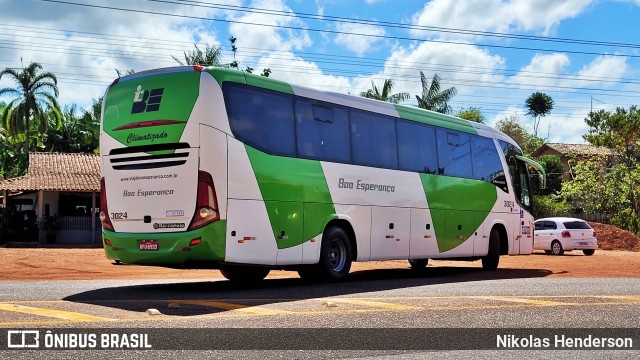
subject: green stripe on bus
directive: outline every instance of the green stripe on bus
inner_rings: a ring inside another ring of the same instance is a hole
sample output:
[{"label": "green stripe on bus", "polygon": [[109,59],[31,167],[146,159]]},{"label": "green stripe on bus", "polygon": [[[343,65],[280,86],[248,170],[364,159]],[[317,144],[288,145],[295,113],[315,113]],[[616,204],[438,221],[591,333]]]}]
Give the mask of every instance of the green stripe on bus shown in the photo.
[{"label": "green stripe on bus", "polygon": [[245,77],[245,73],[241,72],[242,71],[220,68],[208,67],[203,70],[211,75],[218,82],[220,86],[226,81],[234,82],[244,84],[246,83]]},{"label": "green stripe on bus", "polygon": [[426,111],[418,108],[400,105],[395,105],[395,107],[398,112],[400,117],[404,119],[416,121],[422,123],[464,132],[472,134],[477,134],[476,130],[468,121],[445,115]]},{"label": "green stripe on bus", "polygon": [[325,224],[335,215],[335,210],[323,170],[319,161],[269,155],[246,145],[245,146],[259,186],[262,197],[265,203],[278,248],[282,249],[299,245],[323,232]]},{"label": "green stripe on bus", "polygon": [[482,181],[427,174],[419,174],[424,188],[434,224],[438,247],[440,252],[448,251],[460,245],[475,233],[490,213],[497,199],[497,188],[493,184]]},{"label": "green stripe on bus", "polygon": [[294,95],[293,89],[288,83],[278,80],[271,79],[266,77],[250,74],[236,70],[216,68],[206,68],[205,71],[212,75],[221,86],[226,81],[234,82],[258,87],[283,93]]}]

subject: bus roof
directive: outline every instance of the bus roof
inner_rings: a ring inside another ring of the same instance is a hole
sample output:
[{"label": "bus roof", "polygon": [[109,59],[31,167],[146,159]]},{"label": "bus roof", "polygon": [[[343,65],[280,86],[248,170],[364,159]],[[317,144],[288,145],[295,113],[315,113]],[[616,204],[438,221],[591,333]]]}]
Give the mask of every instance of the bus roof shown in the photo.
[{"label": "bus roof", "polygon": [[477,134],[505,141],[519,148],[518,144],[504,133],[487,125],[466,120],[453,116],[423,109],[413,106],[394,104],[372,99],[346,94],[328,91],[324,91],[296,85],[282,81],[235,70],[215,67],[185,66],[156,69],[140,72],[117,79],[114,83],[162,73],[171,72],[203,71],[208,73],[221,85],[227,81],[255,86],[276,91],[305,97],[321,101],[329,102],[345,106],[383,114],[409,120],[469,133]]}]

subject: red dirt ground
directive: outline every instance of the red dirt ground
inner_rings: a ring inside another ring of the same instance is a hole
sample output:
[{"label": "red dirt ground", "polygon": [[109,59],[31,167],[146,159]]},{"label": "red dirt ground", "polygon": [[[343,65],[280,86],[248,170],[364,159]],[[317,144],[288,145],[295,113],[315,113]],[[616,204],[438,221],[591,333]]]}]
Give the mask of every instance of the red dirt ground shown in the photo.
[{"label": "red dirt ground", "polygon": [[[112,279],[217,279],[222,277],[218,270],[180,270],[157,267],[150,267],[130,265],[115,265],[105,257],[103,249],[89,248],[0,248],[0,280],[87,280]],[[564,256],[552,256],[537,251],[529,256],[507,256],[501,257],[499,269],[510,269],[520,273],[543,274],[548,277],[623,277],[640,278],[640,241],[634,234],[606,225],[591,223],[596,232],[600,249],[592,256],[584,256],[581,251],[566,252]],[[435,274],[460,273],[453,268],[465,268],[476,269],[481,267],[481,262],[430,261],[428,270]],[[353,264],[351,272],[361,272],[376,269],[408,269],[408,261],[373,261]],[[288,271],[271,271],[269,278],[297,277],[297,273]]]}]

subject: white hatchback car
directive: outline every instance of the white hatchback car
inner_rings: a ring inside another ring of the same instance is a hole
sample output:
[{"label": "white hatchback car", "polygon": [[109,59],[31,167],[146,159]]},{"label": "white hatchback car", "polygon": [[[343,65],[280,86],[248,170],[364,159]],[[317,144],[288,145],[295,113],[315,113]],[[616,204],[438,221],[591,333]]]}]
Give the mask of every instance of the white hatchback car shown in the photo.
[{"label": "white hatchback car", "polygon": [[594,231],[588,223],[582,219],[561,217],[554,217],[540,219],[535,221],[534,239],[534,250],[544,250],[547,254],[562,255],[565,251],[582,250],[584,254],[588,256],[593,255],[597,247],[597,240],[594,235]]}]

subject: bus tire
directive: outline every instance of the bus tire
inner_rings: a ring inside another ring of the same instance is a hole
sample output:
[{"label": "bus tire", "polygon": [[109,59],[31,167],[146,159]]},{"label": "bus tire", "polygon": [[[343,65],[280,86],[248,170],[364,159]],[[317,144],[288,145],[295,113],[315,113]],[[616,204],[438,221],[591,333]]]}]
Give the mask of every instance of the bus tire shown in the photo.
[{"label": "bus tire", "polygon": [[482,264],[483,270],[488,271],[496,271],[498,267],[500,256],[500,236],[498,231],[495,228],[491,230],[489,241],[489,246],[487,255],[482,258]]},{"label": "bus tire", "polygon": [[428,259],[409,259],[408,261],[410,265],[411,269],[416,270],[420,270],[426,268],[428,264],[428,260],[430,259],[426,258]]},{"label": "bus tire", "polygon": [[331,281],[340,281],[346,279],[349,273],[352,262],[352,250],[349,235],[341,227],[330,227],[323,235],[320,254],[320,261],[318,265],[318,274],[321,279]]},{"label": "bus tire", "polygon": [[259,267],[241,266],[234,266],[232,267],[228,267],[220,270],[221,274],[230,281],[234,282],[253,283],[258,282],[264,279],[269,273],[271,269]]}]

